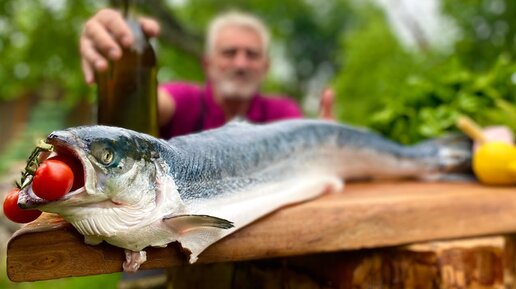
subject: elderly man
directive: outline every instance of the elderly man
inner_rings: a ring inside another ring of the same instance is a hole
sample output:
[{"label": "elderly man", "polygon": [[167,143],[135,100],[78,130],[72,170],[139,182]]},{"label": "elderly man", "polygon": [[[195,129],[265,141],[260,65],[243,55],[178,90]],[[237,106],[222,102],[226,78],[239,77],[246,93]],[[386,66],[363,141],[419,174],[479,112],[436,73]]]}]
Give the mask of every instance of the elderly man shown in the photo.
[{"label": "elderly man", "polygon": [[[239,12],[229,12],[220,15],[213,20],[208,28],[206,46],[203,62],[207,80],[203,86],[185,82],[162,83],[159,88],[158,99],[160,135],[165,138],[217,127],[236,117],[242,117],[252,122],[262,123],[289,118],[297,118],[302,116],[299,106],[289,97],[264,95],[259,92],[260,86],[269,69],[269,34],[264,24],[254,16]],[[109,9],[103,9],[96,13],[85,25],[80,41],[83,72],[87,83],[94,83],[94,70],[101,71],[107,69],[108,59],[115,60],[121,57],[121,46],[127,47],[131,45],[133,39],[130,31],[119,12]],[[151,37],[157,36],[159,32],[159,24],[151,19],[140,19],[144,33]],[[323,95],[321,106],[321,117],[331,118],[332,92],[327,90]]]}]

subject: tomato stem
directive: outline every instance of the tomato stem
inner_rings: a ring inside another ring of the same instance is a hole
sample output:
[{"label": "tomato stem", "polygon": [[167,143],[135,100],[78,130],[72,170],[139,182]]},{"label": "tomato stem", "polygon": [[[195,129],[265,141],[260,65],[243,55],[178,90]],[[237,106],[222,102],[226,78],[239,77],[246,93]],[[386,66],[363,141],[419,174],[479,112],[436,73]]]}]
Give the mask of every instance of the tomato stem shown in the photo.
[{"label": "tomato stem", "polygon": [[54,149],[53,145],[47,143],[43,140],[40,140],[30,155],[28,159],[25,167],[21,174],[22,176],[20,182],[16,181],[16,186],[21,190],[27,186],[31,182],[26,182],[27,178],[34,175],[37,169],[41,163],[39,159],[41,152],[46,152],[51,151]]}]

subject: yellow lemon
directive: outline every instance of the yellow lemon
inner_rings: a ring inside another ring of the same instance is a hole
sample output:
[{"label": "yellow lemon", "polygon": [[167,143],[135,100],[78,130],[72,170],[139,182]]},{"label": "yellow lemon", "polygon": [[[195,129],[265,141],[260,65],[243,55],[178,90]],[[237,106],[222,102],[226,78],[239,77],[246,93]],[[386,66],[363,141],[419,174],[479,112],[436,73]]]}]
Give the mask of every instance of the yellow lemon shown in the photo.
[{"label": "yellow lemon", "polygon": [[516,147],[510,144],[498,141],[492,141],[484,144],[479,147],[474,154],[473,159],[473,170],[478,179],[483,183],[490,185],[511,185],[516,184]]}]

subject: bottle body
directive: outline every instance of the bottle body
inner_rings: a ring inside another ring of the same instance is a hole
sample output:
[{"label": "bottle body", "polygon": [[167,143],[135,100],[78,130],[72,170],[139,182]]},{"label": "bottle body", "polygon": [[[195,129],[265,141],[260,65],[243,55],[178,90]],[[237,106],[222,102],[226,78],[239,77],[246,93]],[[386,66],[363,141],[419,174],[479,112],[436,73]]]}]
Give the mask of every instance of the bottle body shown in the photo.
[{"label": "bottle body", "polygon": [[128,19],[128,24],[132,31],[135,39],[135,44],[129,49],[123,49],[123,53],[121,59],[111,62],[107,71],[97,74],[97,95],[98,107],[97,116],[99,124],[122,127],[149,134],[154,136],[158,136],[157,109],[157,72],[156,57],[151,45],[143,34],[139,25],[134,21]]}]

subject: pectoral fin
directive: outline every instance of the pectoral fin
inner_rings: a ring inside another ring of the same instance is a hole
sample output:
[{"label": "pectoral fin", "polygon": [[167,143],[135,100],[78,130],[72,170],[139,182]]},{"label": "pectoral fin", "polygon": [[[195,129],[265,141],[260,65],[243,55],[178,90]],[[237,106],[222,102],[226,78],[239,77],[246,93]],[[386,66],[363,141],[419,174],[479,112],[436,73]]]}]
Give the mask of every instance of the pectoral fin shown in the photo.
[{"label": "pectoral fin", "polygon": [[229,229],[234,227],[233,222],[224,219],[211,216],[207,215],[176,215],[178,216],[165,217],[163,220],[166,224],[174,230],[179,233],[185,233],[197,229],[205,227],[210,227],[224,229]]}]

